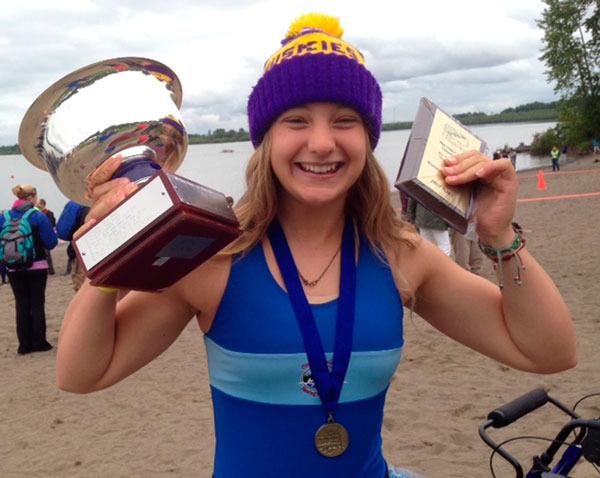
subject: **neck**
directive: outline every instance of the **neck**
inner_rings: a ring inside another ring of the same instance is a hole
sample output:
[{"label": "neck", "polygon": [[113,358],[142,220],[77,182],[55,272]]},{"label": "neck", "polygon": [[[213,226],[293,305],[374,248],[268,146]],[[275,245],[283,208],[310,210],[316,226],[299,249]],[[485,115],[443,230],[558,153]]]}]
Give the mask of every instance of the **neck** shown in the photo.
[{"label": "neck", "polygon": [[345,208],[343,203],[334,204],[315,207],[310,207],[287,201],[289,202],[280,204],[278,214],[278,218],[286,234],[288,241],[295,244],[303,244],[309,247],[320,247],[331,242],[340,242],[345,220]]}]

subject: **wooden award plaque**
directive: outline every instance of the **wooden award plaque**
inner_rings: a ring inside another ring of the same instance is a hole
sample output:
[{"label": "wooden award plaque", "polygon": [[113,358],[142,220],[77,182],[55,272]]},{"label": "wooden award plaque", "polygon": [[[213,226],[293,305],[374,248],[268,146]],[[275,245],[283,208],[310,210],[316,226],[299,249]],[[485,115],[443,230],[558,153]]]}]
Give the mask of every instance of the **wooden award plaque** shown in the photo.
[{"label": "wooden award plaque", "polygon": [[160,171],[82,236],[73,243],[86,274],[93,285],[151,291],[158,291],[171,285],[208,259],[238,237],[241,232],[232,208],[225,195],[177,175]]},{"label": "wooden award plaque", "polygon": [[417,112],[395,184],[396,188],[410,196],[422,205],[439,216],[452,227],[464,235],[466,231],[474,199],[473,194],[473,185],[449,186],[445,183],[441,170],[447,157],[471,150],[487,151],[487,144],[472,133],[458,121],[446,113],[426,98],[422,98]]}]

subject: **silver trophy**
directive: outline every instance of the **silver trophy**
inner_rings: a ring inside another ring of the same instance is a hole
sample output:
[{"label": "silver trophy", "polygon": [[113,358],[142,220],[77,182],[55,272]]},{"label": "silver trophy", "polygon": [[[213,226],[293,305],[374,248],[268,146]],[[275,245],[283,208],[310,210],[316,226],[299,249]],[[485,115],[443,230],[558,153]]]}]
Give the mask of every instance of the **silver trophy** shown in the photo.
[{"label": "silver trophy", "polygon": [[127,57],[107,60],[92,64],[69,74],[52,85],[37,98],[25,115],[19,131],[19,144],[24,157],[38,168],[48,171],[63,194],[79,204],[89,204],[86,193],[86,179],[103,162],[117,154],[123,157],[122,165],[113,177],[127,177],[141,184],[140,188],[74,243],[80,260],[93,284],[144,290],[157,290],[167,287],[217,252],[239,235],[240,231],[229,199],[221,193],[174,174],[184,158],[189,142],[179,109],[182,101],[181,83],[173,71],[162,63],[146,58]]}]

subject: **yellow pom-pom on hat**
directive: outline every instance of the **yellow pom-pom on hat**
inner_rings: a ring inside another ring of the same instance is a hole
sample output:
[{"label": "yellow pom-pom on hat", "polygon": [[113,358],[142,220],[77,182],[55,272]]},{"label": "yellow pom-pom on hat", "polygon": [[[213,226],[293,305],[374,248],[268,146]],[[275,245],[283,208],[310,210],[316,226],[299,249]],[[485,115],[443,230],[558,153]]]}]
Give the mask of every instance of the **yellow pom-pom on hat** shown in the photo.
[{"label": "yellow pom-pom on hat", "polygon": [[282,47],[271,56],[265,63],[264,71],[268,71],[273,66],[294,57],[312,54],[342,54],[364,65],[364,58],[360,51],[342,39],[343,31],[339,18],[330,15],[318,13],[308,13],[299,17],[291,24],[285,37],[281,42]]},{"label": "yellow pom-pom on hat", "polygon": [[339,18],[325,14],[313,13],[305,14],[296,19],[290,26],[285,38],[288,40],[295,37],[306,30],[319,30],[332,36],[339,38],[341,38],[343,34],[343,30],[340,24]]}]

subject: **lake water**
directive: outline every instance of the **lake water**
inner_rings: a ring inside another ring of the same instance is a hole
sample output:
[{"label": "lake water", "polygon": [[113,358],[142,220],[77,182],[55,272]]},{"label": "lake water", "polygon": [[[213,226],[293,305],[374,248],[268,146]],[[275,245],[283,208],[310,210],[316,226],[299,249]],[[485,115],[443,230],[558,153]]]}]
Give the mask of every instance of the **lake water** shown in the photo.
[{"label": "lake water", "polygon": [[[243,191],[245,166],[253,150],[251,142],[192,145],[188,148],[187,156],[177,173],[199,183],[220,191],[238,200]],[[40,197],[46,199],[48,206],[58,216],[68,199],[62,195],[47,172],[37,169],[20,155],[0,156],[0,209],[9,208],[14,199],[10,189],[17,183],[29,183],[36,186]],[[511,123],[476,126],[469,129],[475,134],[488,143],[491,152],[506,145],[516,146],[521,143],[530,144],[535,133],[543,132],[555,123]],[[375,153],[392,184],[396,176],[410,132],[409,130],[383,132]],[[518,154],[517,159],[517,170],[525,170],[544,164],[547,160],[530,157],[528,154]],[[232,152],[222,152],[228,149]]]}]

